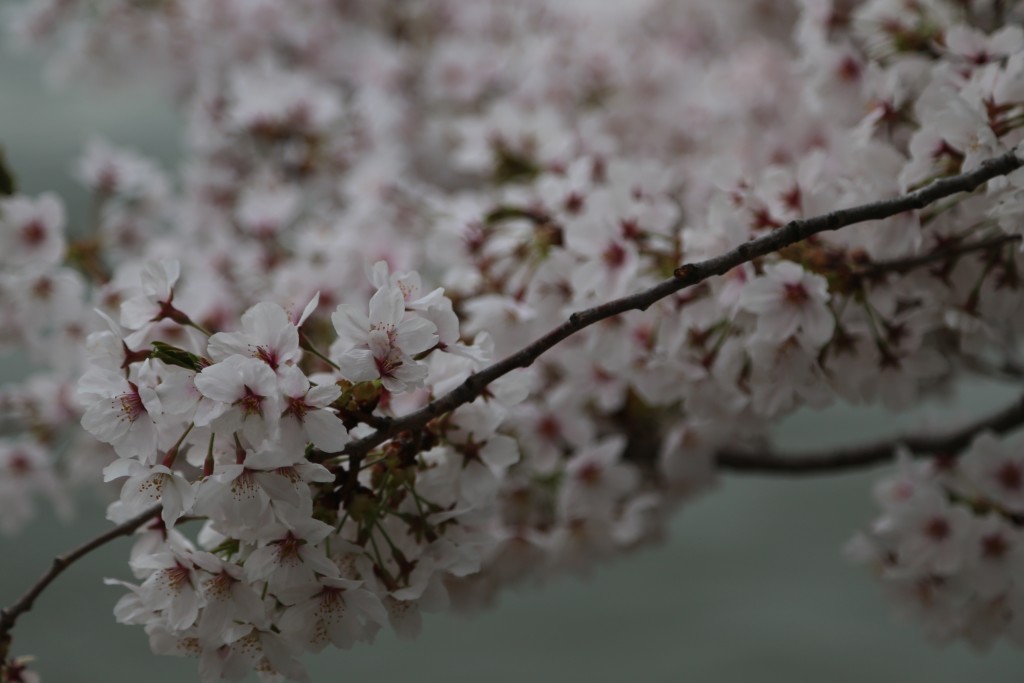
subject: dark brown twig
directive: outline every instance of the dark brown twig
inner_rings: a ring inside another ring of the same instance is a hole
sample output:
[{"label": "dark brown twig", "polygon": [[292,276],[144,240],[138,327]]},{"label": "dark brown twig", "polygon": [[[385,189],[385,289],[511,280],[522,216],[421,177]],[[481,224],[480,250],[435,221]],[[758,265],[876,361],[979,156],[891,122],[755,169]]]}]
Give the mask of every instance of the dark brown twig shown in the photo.
[{"label": "dark brown twig", "polygon": [[905,273],[916,268],[934,263],[949,261],[970,253],[995,249],[1012,242],[1017,242],[1021,240],[1021,235],[1000,234],[995,236],[973,242],[957,244],[949,247],[942,247],[933,251],[911,257],[875,262],[867,265],[856,274],[864,276],[875,276],[887,273]]},{"label": "dark brown twig", "polygon": [[[907,211],[920,209],[940,199],[962,192],[972,192],[990,179],[1010,173],[1024,164],[1013,151],[985,162],[971,172],[936,181],[923,188],[899,197],[831,212],[820,216],[794,221],[717,257],[680,266],[672,277],[647,290],[572,314],[568,320],[521,350],[468,377],[456,388],[413,413],[395,419],[369,436],[349,443],[342,452],[350,456],[350,475],[342,488],[353,489],[360,462],[367,452],[402,431],[421,428],[429,421],[477,398],[490,383],[515,369],[528,367],[542,354],[573,334],[598,322],[631,310],[645,310],[660,299],[819,233],[873,220],[884,219]],[[819,471],[838,471],[891,459],[895,444],[889,443],[817,457],[783,458],[774,455],[722,454],[720,464],[734,470],[795,473]],[[0,611],[0,668],[6,661],[11,639],[10,632],[20,615],[30,610],[36,598],[70,565],[93,550],[118,537],[130,534],[160,512],[157,506],[55,559],[50,569],[14,604]],[[902,441],[914,452],[932,452],[944,448],[952,450],[964,446],[979,429],[963,431],[945,439],[923,438]],[[989,421],[986,428],[998,431],[1011,422],[1014,427],[1024,419],[1024,401]]]},{"label": "dark brown twig", "polygon": [[1006,175],[1024,165],[1024,161],[1012,151],[989,160],[970,172],[936,181],[923,188],[898,197],[835,211],[811,218],[795,220],[762,236],[742,244],[725,254],[703,261],[680,266],[672,277],[644,291],[572,314],[568,320],[517,352],[470,376],[454,389],[418,410],[393,420],[387,428],[349,443],[342,452],[351,456],[360,456],[402,431],[421,428],[431,420],[477,398],[490,383],[515,369],[528,367],[542,354],[573,334],[598,322],[631,310],[645,310],[654,303],[679,291],[731,270],[756,258],[764,256],[816,234],[868,221],[885,219],[907,211],[921,209],[938,200],[962,192],[972,192],[992,178]]},{"label": "dark brown twig", "polygon": [[30,610],[38,596],[66,569],[77,560],[110,541],[130,534],[160,513],[161,507],[157,505],[136,516],[74,549],[55,558],[49,570],[41,576],[31,588],[14,603],[0,611],[0,671],[6,662],[11,640],[10,632],[20,615]]},{"label": "dark brown twig", "polygon": [[737,472],[765,474],[803,475],[834,474],[884,464],[893,461],[898,447],[902,446],[918,457],[957,457],[979,433],[987,430],[997,433],[1005,433],[1024,424],[1024,396],[1011,405],[996,413],[949,433],[937,436],[907,436],[852,448],[794,455],[779,454],[774,452],[756,453],[737,451],[723,451],[717,454],[716,463],[719,469]]}]

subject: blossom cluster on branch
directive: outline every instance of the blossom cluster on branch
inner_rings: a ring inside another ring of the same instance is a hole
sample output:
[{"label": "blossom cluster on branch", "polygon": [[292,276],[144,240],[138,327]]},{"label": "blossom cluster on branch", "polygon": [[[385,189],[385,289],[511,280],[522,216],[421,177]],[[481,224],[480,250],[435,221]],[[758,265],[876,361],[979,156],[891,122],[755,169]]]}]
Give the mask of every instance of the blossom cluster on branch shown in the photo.
[{"label": "blossom cluster on branch", "polygon": [[[424,610],[483,608],[509,584],[586,568],[656,540],[673,509],[712,486],[719,468],[754,463],[779,418],[839,401],[905,409],[985,367],[1011,377],[1024,314],[1020,277],[1024,176],[1014,152],[1024,139],[1024,11],[1004,0],[646,0],[626,3],[526,0],[289,0],[27,0],[5,10],[13,41],[48,53],[52,75],[96,80],[141,77],[164,84],[184,123],[183,161],[175,173],[116,143],[94,139],[73,168],[94,199],[92,216],[69,216],[57,196],[14,194],[0,200],[0,347],[26,354],[36,370],[0,391],[0,532],[16,532],[40,497],[64,511],[73,486],[116,481],[107,517],[136,535],[117,620],[144,627],[156,653],[197,656],[203,681],[259,675],[303,680],[302,653],[372,641],[382,627],[414,637]],[[938,639],[1024,642],[1024,468],[1014,416],[924,463],[907,460],[878,490],[884,516],[847,546]],[[0,667],[11,682],[29,675],[9,650],[11,628],[55,573],[0,617]],[[907,195],[920,203],[830,222],[829,212]],[[738,255],[728,268],[685,279],[722,254]],[[967,183],[928,196],[913,193],[955,176]],[[825,216],[819,228],[789,238],[786,229]]]}]

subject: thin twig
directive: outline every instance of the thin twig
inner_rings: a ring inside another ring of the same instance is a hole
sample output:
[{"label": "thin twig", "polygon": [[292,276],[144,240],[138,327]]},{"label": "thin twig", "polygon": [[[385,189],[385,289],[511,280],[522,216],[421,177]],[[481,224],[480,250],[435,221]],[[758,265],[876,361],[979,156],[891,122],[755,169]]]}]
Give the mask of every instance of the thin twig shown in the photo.
[{"label": "thin twig", "polygon": [[955,431],[940,436],[907,436],[858,447],[795,455],[772,452],[756,453],[737,451],[722,451],[717,454],[716,463],[719,469],[737,472],[765,474],[803,475],[834,474],[884,464],[894,460],[898,447],[903,446],[917,457],[956,457],[970,444],[974,437],[986,430],[1001,434],[1012,430],[1024,424],[1024,396],[1005,409]]},{"label": "thin twig", "polygon": [[923,208],[940,199],[962,192],[972,192],[992,178],[1006,175],[1024,165],[1024,161],[1012,151],[982,163],[978,168],[963,174],[938,180],[920,189],[898,197],[835,211],[818,216],[793,221],[762,236],[742,244],[725,254],[703,261],[679,266],[673,277],[641,292],[572,314],[568,320],[517,352],[470,376],[454,389],[418,410],[393,420],[389,426],[348,444],[342,452],[351,455],[362,455],[402,431],[421,428],[431,420],[477,398],[490,383],[515,369],[528,367],[543,353],[575,333],[598,322],[631,310],[645,310],[659,300],[751,261],[808,238],[813,235],[868,221],[885,219],[904,212]]},{"label": "thin twig", "polygon": [[1016,361],[1008,357],[1003,358],[999,361],[991,361],[978,357],[968,355],[960,357],[960,361],[966,369],[982,377],[1009,382],[1019,382],[1024,379],[1024,367]]},{"label": "thin twig", "polygon": [[911,257],[876,262],[866,265],[863,269],[856,272],[858,276],[875,276],[886,273],[904,273],[916,268],[933,263],[952,260],[969,253],[994,249],[1011,242],[1016,242],[1022,240],[1020,235],[1001,234],[996,236],[968,243],[964,243],[948,247],[943,247],[927,253]]},{"label": "thin twig", "polygon": [[21,598],[11,605],[0,611],[0,668],[2,668],[7,658],[11,639],[10,632],[20,615],[30,610],[37,597],[66,569],[77,560],[110,541],[130,534],[160,513],[161,506],[157,505],[70,551],[54,558],[51,566]]}]

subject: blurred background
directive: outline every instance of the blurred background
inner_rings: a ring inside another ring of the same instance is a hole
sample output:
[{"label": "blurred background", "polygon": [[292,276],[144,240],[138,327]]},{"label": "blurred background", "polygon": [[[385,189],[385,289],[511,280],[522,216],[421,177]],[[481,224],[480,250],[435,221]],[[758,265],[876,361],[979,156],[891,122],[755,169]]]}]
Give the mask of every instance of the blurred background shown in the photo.
[{"label": "blurred background", "polygon": [[[982,655],[961,644],[941,649],[928,643],[915,625],[895,621],[878,584],[865,572],[843,560],[839,551],[848,537],[877,513],[869,492],[879,470],[848,475],[795,479],[725,476],[717,490],[679,512],[663,545],[598,568],[590,578],[574,577],[506,593],[494,610],[468,618],[445,614],[428,616],[420,639],[404,643],[385,633],[375,644],[343,653],[332,649],[306,660],[313,680],[436,681],[471,683],[674,681],[730,682],[910,680],[940,683],[976,680],[997,683],[1022,680],[1024,661],[1020,653],[1002,645]],[[57,191],[68,204],[71,230],[89,203],[70,178],[70,164],[91,135],[101,135],[173,165],[178,153],[178,126],[170,104],[145,89],[102,90],[71,84],[55,89],[44,84],[39,63],[13,57],[0,48],[0,141],[23,192]],[[152,656],[143,629],[115,624],[111,609],[123,590],[103,586],[102,577],[130,578],[126,563],[130,540],[119,539],[79,562],[46,591],[14,632],[13,654],[35,654],[44,682],[164,683],[197,680],[195,660]],[[881,411],[845,408],[796,415],[779,428],[780,446],[795,449],[854,443],[896,433],[929,413],[959,418],[983,414],[1006,404],[1015,394],[1006,386],[972,385],[948,400],[899,417]],[[64,524],[45,511],[17,537],[0,537],[0,605],[10,604],[46,569],[54,556],[107,529],[100,503],[81,496],[72,522]],[[0,382],[12,381],[25,373],[17,358],[0,358]]]}]

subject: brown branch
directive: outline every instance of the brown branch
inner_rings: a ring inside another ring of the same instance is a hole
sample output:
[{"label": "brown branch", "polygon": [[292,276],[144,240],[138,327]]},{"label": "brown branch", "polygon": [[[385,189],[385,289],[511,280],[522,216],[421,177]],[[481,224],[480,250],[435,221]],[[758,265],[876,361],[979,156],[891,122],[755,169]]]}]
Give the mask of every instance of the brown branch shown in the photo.
[{"label": "brown branch", "polygon": [[677,292],[729,271],[738,266],[808,238],[813,235],[868,221],[885,219],[907,211],[921,209],[938,200],[962,192],[972,192],[991,179],[1008,174],[1024,165],[1024,161],[1012,151],[989,160],[970,172],[935,181],[925,187],[898,197],[835,211],[818,216],[793,221],[762,236],[744,243],[722,255],[699,262],[682,265],[675,272],[673,277],[641,292],[572,314],[568,320],[517,352],[470,376],[454,389],[418,410],[393,420],[389,426],[348,444],[342,452],[351,456],[360,456],[402,431],[421,428],[431,420],[475,399],[482,394],[487,385],[515,369],[528,367],[542,354],[573,334],[598,322],[631,310],[645,310],[654,303]]},{"label": "brown branch", "polygon": [[834,474],[889,463],[895,458],[897,448],[903,446],[917,457],[957,457],[979,433],[987,430],[1000,434],[1010,431],[1024,424],[1024,395],[1011,405],[996,413],[947,434],[936,436],[907,436],[852,448],[794,455],[786,455],[773,452],[755,453],[736,451],[723,451],[717,454],[716,463],[719,469],[740,472],[764,474],[805,475]]},{"label": "brown branch", "polygon": [[157,505],[136,516],[74,549],[55,558],[49,570],[41,576],[31,588],[16,602],[0,611],[0,671],[5,665],[11,641],[10,632],[20,615],[30,610],[37,597],[66,569],[77,560],[110,541],[130,534],[160,513],[161,507]]},{"label": "brown branch", "polygon": [[[543,353],[575,333],[598,322],[631,310],[645,310],[658,301],[757,258],[764,256],[816,234],[923,208],[940,199],[962,192],[972,192],[992,178],[1005,175],[1024,165],[1013,151],[987,161],[970,172],[936,181],[923,188],[895,198],[835,211],[819,216],[794,221],[714,258],[680,266],[671,278],[641,292],[572,314],[568,320],[517,352],[470,376],[453,390],[414,412],[392,420],[367,437],[352,442],[341,452],[350,455],[350,472],[343,489],[353,489],[362,457],[373,448],[403,431],[420,428],[432,419],[449,412],[481,395],[487,385],[515,369],[528,367]],[[885,443],[818,456],[783,457],[773,454],[722,453],[717,457],[720,467],[740,471],[802,473],[833,472],[889,461],[893,456],[897,442]],[[20,616],[31,609],[37,597],[70,565],[93,550],[116,538],[130,534],[159,513],[158,506],[135,517],[54,560],[50,569],[14,604],[0,611],[0,668],[5,668],[11,640],[10,632]],[[963,448],[980,430],[1006,431],[1024,422],[1024,403],[1023,399],[1002,413],[943,438],[928,437],[908,438],[901,441],[913,452],[920,454],[951,453]]]},{"label": "brown branch", "polygon": [[966,355],[961,357],[960,361],[967,370],[983,377],[1008,382],[1019,382],[1024,379],[1024,367],[1013,359],[1006,357],[998,361],[989,361],[983,358]]},{"label": "brown branch", "polygon": [[923,254],[911,257],[874,262],[855,272],[856,275],[871,277],[887,273],[904,273],[919,267],[938,262],[949,261],[972,252],[985,251],[1001,247],[1008,243],[1020,241],[1021,235],[1000,234],[996,236],[968,243],[963,243],[947,248],[942,248]]}]

